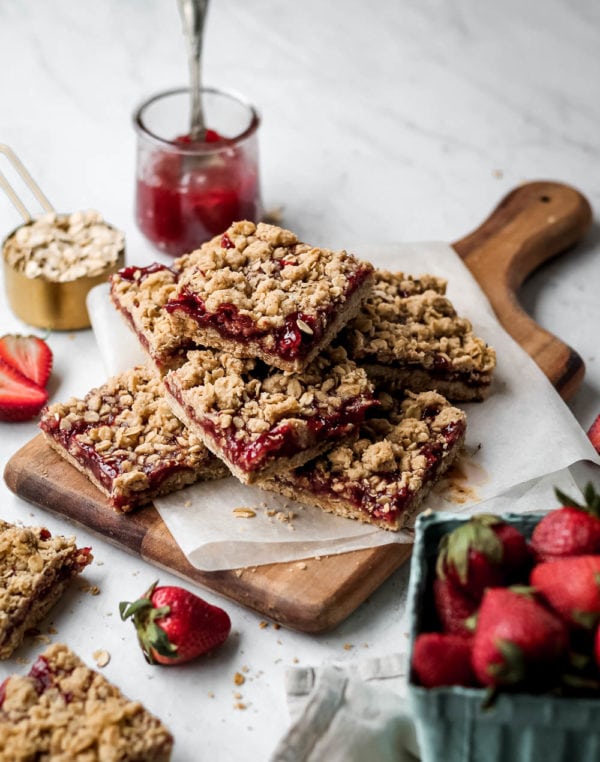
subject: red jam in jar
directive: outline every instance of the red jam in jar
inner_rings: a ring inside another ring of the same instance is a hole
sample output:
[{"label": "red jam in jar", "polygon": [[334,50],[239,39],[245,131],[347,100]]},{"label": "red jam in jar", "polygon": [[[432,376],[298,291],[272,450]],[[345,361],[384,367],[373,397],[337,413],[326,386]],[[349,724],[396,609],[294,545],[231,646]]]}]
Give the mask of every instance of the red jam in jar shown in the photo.
[{"label": "red jam in jar", "polygon": [[217,122],[223,121],[228,131],[208,129],[203,140],[193,141],[188,136],[163,138],[163,130],[176,128],[163,120],[157,127],[152,124],[162,98],[169,99],[181,91],[173,91],[156,97],[140,108],[135,121],[138,133],[138,146],[136,192],[136,221],[141,232],[161,252],[174,256],[179,256],[195,249],[210,238],[223,233],[233,221],[245,219],[257,222],[262,214],[258,170],[257,141],[258,116],[250,107],[219,91],[206,92],[207,118],[213,113]]}]

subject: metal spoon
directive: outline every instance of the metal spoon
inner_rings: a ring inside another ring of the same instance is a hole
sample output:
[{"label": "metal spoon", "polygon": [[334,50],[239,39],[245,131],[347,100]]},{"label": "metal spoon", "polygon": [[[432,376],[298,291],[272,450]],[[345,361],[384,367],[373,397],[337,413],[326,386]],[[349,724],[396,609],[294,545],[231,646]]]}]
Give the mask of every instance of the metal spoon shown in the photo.
[{"label": "metal spoon", "polygon": [[190,94],[191,98],[190,119],[190,141],[203,141],[206,134],[206,127],[203,109],[201,89],[202,85],[201,72],[201,60],[204,25],[209,0],[177,0],[182,21],[184,34],[186,38],[190,79]]}]

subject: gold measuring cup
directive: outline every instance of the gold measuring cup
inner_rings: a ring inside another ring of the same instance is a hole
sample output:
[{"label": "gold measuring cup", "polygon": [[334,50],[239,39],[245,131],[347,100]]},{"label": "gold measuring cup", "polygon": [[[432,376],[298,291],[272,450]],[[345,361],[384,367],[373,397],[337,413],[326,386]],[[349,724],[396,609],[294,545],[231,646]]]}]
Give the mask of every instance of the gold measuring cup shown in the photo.
[{"label": "gold measuring cup", "polygon": [[[9,263],[9,256],[18,244],[17,234],[21,229],[36,224],[36,219],[29,212],[2,172],[0,170],[0,186],[24,219],[24,223],[11,232],[2,242],[5,285],[9,305],[16,316],[29,325],[50,330],[73,330],[87,328],[91,325],[86,305],[86,297],[91,288],[104,282],[125,264],[125,247],[123,243],[117,254],[115,261],[106,264],[105,268],[91,275],[86,274],[66,280],[56,280],[37,273],[33,278],[25,273],[21,264]],[[39,203],[45,213],[55,215],[57,221],[64,222],[70,216],[57,214],[48,200],[14,152],[6,145],[0,144],[0,153],[5,155]],[[102,220],[102,224],[112,231],[117,229]]]}]

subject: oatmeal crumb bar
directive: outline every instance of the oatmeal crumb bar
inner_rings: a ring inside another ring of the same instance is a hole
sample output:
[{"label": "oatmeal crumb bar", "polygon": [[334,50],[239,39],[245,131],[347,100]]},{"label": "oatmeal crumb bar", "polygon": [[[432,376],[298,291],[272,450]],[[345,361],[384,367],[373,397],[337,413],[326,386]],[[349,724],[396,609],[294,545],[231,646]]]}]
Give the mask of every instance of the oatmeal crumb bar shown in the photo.
[{"label": "oatmeal crumb bar", "polygon": [[62,762],[170,762],[173,737],[160,720],[149,713],[140,702],[127,699],[118,689],[97,672],[89,668],[65,645],[55,644],[47,648],[37,659],[27,676],[11,675],[0,685],[0,760],[7,762],[28,762],[32,760],[54,760]]},{"label": "oatmeal crumb bar", "polygon": [[180,272],[175,293],[166,306],[174,318],[178,332],[200,345],[224,350],[238,357],[260,358],[269,365],[293,372],[303,370],[358,311],[361,303],[371,289],[373,266],[343,251],[336,252],[300,242],[292,232],[272,225],[244,221],[233,223],[227,231],[175,263]]},{"label": "oatmeal crumb bar", "polygon": [[474,334],[469,320],[458,315],[445,293],[446,281],[427,274],[418,278],[403,274],[377,270],[375,274],[375,283],[371,293],[365,301],[358,316],[349,323],[340,339],[348,349],[350,357],[363,367],[377,386],[387,391],[407,389],[414,391],[436,390],[454,401],[480,400],[487,396],[496,362],[495,351]]},{"label": "oatmeal crumb bar", "polygon": [[205,448],[201,440],[184,426],[173,414],[166,399],[163,386],[155,371],[145,366],[138,366],[110,379],[103,385],[90,391],[83,399],[73,398],[66,402],[53,404],[43,411],[40,424],[48,442],[59,454],[83,473],[108,497],[110,505],[117,511],[125,512],[150,501],[155,497],[174,491],[197,481],[220,478],[227,475],[227,468]]},{"label": "oatmeal crumb bar", "polygon": [[187,362],[181,367],[166,374],[163,380],[173,411],[188,427],[202,438],[208,448],[220,457],[242,482],[251,483],[259,473],[264,474],[295,467],[323,451],[341,438],[353,432],[362,421],[367,410],[374,405],[371,385],[364,372],[348,359],[343,348],[328,348],[301,373],[289,374],[268,366],[258,360],[237,357],[210,349],[189,352]]},{"label": "oatmeal crumb bar", "polygon": [[77,548],[74,538],[53,535],[44,527],[22,527],[0,520],[0,659],[8,658],[21,643],[26,632],[36,626],[46,615],[63,594],[72,579],[80,573],[93,559],[89,548]]},{"label": "oatmeal crumb bar", "polygon": [[197,347],[193,341],[180,334],[173,317],[164,307],[175,294],[179,272],[175,266],[171,267],[156,263],[146,267],[124,267],[110,278],[110,295],[114,306],[137,337],[142,348],[161,371],[181,364],[185,359],[185,355],[188,350]]},{"label": "oatmeal crumb bar", "polygon": [[329,512],[396,531],[402,528],[417,509],[428,492],[441,475],[455,460],[463,443],[466,429],[466,415],[434,391],[417,394],[410,393],[399,403],[388,395],[379,395],[384,404],[375,417],[366,420],[353,440],[341,443],[322,456],[290,472],[276,474],[258,482],[260,487],[281,493],[293,499],[316,505]]}]

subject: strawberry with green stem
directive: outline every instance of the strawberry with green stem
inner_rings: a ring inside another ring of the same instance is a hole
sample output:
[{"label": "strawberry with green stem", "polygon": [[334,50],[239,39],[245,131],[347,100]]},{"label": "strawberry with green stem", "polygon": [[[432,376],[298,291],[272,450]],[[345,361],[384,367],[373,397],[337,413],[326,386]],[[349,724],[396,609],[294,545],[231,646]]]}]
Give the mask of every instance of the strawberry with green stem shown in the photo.
[{"label": "strawberry with green stem", "polygon": [[537,524],[532,534],[531,545],[538,558],[542,560],[550,560],[562,557],[600,553],[600,495],[596,491],[592,483],[588,483],[583,492],[585,502],[581,503],[557,489],[555,493],[561,505],[544,516]]},{"label": "strawberry with green stem", "polygon": [[147,661],[152,664],[170,665],[189,661],[216,648],[224,643],[231,631],[231,622],[227,613],[222,609],[208,603],[201,598],[180,587],[174,586],[159,586],[155,581],[142,597],[133,602],[120,602],[119,609],[122,620],[132,619],[137,632],[138,640]]},{"label": "strawberry with green stem", "polygon": [[530,553],[526,539],[519,531],[498,516],[491,514],[477,514],[444,536],[440,543],[436,565],[436,575],[438,579],[448,580],[459,590],[476,604],[480,601],[485,589],[512,583],[518,580],[528,566],[530,559]]}]

